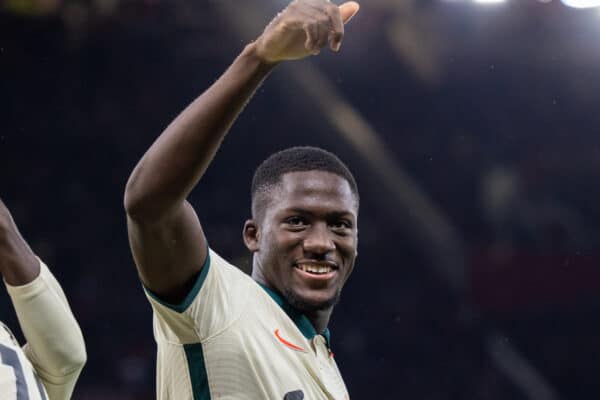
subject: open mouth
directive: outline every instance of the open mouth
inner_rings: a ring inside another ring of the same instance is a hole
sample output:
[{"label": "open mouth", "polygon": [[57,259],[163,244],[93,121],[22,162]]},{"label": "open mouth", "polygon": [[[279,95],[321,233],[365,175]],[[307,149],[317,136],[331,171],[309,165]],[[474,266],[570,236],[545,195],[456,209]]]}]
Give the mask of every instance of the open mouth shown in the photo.
[{"label": "open mouth", "polygon": [[337,264],[329,263],[307,262],[301,262],[296,264],[295,263],[295,268],[307,274],[318,276],[325,276],[329,275],[338,270]]},{"label": "open mouth", "polygon": [[299,264],[301,265],[296,265],[296,268],[308,273],[320,275],[320,274],[324,274],[332,272],[334,269],[330,266],[317,265],[307,264]]}]

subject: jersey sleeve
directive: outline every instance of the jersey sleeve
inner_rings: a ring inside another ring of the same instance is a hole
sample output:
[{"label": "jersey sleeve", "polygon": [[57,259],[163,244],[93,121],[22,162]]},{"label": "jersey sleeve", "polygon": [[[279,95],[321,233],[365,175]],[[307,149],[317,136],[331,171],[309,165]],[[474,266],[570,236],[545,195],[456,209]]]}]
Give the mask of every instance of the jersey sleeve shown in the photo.
[{"label": "jersey sleeve", "polygon": [[252,282],[251,278],[234,266],[227,262],[211,249],[209,249],[207,258],[193,287],[184,300],[179,304],[171,304],[164,301],[147,289],[144,290],[154,310],[154,333],[156,339],[179,344],[186,344],[202,342],[224,330],[240,317],[246,303],[244,300]]},{"label": "jersey sleeve", "polygon": [[84,340],[79,326],[70,308],[67,300],[59,284],[46,265],[40,259],[40,275],[31,282],[22,286],[12,286],[5,284],[12,301],[22,330],[27,342],[23,349],[26,355],[46,389],[50,400],[65,400],[70,399],[76,382],[86,360],[86,352]]}]

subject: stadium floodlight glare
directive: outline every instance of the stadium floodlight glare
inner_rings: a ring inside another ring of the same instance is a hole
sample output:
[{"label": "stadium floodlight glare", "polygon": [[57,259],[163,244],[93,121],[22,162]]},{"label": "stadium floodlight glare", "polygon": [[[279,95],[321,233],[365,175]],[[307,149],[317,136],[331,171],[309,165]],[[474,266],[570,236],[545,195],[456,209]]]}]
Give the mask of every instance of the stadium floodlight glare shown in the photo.
[{"label": "stadium floodlight glare", "polygon": [[564,5],[571,7],[583,9],[581,8],[589,8],[600,7],[600,0],[561,0]]},{"label": "stadium floodlight glare", "polygon": [[506,2],[506,0],[472,0],[476,3],[481,4],[497,4]]}]

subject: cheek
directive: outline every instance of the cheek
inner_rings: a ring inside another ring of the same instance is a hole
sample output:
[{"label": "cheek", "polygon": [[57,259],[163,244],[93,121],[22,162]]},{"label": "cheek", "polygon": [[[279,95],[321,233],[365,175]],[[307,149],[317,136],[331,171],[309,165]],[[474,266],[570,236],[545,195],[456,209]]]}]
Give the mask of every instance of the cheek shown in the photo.
[{"label": "cheek", "polygon": [[294,248],[299,246],[302,242],[298,235],[291,232],[275,230],[271,230],[265,232],[261,239],[261,249],[263,249],[266,256],[272,258],[285,258]]},{"label": "cheek", "polygon": [[272,246],[276,247],[282,251],[288,251],[292,248],[301,244],[302,242],[302,237],[297,233],[284,230],[274,231],[273,233],[270,239],[271,239]]},{"label": "cheek", "polygon": [[339,251],[346,257],[349,259],[354,259],[357,254],[357,236],[352,236],[342,239],[338,244]]},{"label": "cheek", "polygon": [[351,248],[349,248],[347,252],[342,253],[342,257],[344,258],[347,268],[343,277],[342,282],[342,286],[348,280],[353,271],[355,267],[356,257],[357,255],[355,246]]}]

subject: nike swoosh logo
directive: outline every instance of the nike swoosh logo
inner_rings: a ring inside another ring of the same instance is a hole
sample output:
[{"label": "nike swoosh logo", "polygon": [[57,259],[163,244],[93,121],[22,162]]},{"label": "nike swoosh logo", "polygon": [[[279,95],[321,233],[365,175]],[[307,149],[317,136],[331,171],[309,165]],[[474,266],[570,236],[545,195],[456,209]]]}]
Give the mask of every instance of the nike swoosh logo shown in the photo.
[{"label": "nike swoosh logo", "polygon": [[296,351],[304,352],[308,352],[305,349],[290,342],[281,337],[280,332],[279,334],[279,329],[274,330],[274,334],[279,341],[286,346]]}]

